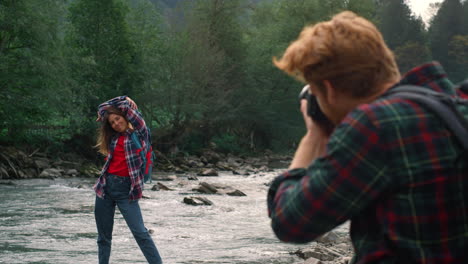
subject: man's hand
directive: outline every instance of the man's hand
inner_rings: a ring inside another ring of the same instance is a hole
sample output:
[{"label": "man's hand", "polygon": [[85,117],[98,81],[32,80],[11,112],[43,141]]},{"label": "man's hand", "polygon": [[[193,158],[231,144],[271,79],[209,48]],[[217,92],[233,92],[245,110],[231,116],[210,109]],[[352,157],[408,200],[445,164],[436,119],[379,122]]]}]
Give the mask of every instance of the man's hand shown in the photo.
[{"label": "man's hand", "polygon": [[300,168],[304,168],[309,166],[314,160],[322,155],[326,153],[326,145],[328,141],[330,134],[328,133],[307,114],[307,100],[303,99],[301,102],[301,110],[307,130],[306,135],[302,139],[297,149],[292,162],[289,169]]}]

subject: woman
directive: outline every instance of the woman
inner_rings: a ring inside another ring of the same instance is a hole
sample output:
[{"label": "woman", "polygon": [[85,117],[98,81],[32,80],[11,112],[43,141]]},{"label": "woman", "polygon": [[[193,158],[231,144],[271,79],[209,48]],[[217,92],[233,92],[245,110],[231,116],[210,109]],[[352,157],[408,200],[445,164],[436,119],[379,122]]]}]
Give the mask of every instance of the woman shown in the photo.
[{"label": "woman", "polygon": [[154,264],[162,263],[159,253],[148,231],[145,227],[138,202],[142,195],[144,181],[141,166],[143,162],[136,146],[132,141],[131,133],[136,133],[141,141],[142,149],[146,149],[146,145],[150,143],[150,136],[144,120],[135,103],[129,98],[125,96],[120,96],[99,105],[98,110],[98,120],[102,122],[97,142],[98,151],[106,156],[106,162],[94,188],[96,193],[95,210],[95,218],[98,232],[99,264],[109,263],[115,208],[116,204],[120,211],[144,255],[149,263]]}]

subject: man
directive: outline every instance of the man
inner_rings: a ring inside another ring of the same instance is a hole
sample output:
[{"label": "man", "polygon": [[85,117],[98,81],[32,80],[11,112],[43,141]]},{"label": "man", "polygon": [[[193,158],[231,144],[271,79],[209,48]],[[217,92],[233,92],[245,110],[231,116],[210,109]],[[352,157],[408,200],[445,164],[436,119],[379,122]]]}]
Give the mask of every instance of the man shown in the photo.
[{"label": "man", "polygon": [[[297,40],[288,47],[280,60],[273,60],[276,66],[287,73],[307,83],[325,115],[334,123],[335,128],[330,135],[306,114],[306,101],[302,100],[301,109],[306,123],[307,131],[297,149],[289,169],[272,182],[268,195],[268,207],[274,233],[283,241],[301,243],[309,242],[346,221],[351,220],[350,234],[355,251],[352,263],[468,263],[468,172],[466,163],[458,162],[462,154],[462,148],[441,120],[421,106],[407,99],[387,98],[386,92],[396,86],[404,84],[420,85],[439,92],[468,97],[454,87],[439,64],[435,62],[423,65],[410,71],[401,78],[393,54],[385,44],[381,34],[371,22],[346,10],[325,22],[304,28]],[[464,108],[461,112],[468,118],[468,109]]]}]

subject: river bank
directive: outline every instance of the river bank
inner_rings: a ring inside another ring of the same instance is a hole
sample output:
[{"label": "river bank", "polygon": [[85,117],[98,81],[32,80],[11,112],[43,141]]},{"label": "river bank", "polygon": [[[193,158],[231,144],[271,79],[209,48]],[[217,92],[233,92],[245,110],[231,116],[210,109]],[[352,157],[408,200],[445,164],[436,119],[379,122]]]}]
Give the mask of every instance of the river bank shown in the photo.
[{"label": "river bank", "polygon": [[[215,215],[205,213],[220,210],[219,214],[229,215],[231,212],[240,210],[239,206],[248,210],[247,221],[262,221],[262,225],[251,230],[255,236],[258,228],[270,233],[259,236],[268,236],[273,249],[282,244],[271,233],[266,213],[265,197],[269,182],[289,164],[290,157],[268,153],[261,157],[239,157],[217,153],[207,149],[201,156],[181,156],[169,158],[157,152],[156,164],[152,183],[146,186],[142,203],[151,203],[149,211],[159,210],[160,203],[167,203],[166,198],[171,201],[169,207],[180,207],[179,217],[185,219],[187,213],[197,215],[197,220],[191,219],[187,224],[191,227],[208,224],[230,229],[240,221],[229,217],[225,219],[221,215],[218,220],[224,223],[212,223],[209,219]],[[31,181],[50,182],[50,186],[64,185],[73,192],[86,190],[91,202],[84,206],[89,210],[92,205],[92,192],[91,187],[99,173],[99,166],[70,153],[52,157],[39,151],[28,153],[12,148],[0,147],[0,188],[18,188],[24,183],[20,179]],[[281,262],[242,262],[245,263],[268,263],[341,264],[346,263],[352,253],[348,235],[348,227],[345,225],[334,230],[306,246],[286,246],[290,258],[283,257]],[[157,222],[180,222],[171,215],[166,218],[158,218]],[[199,235],[204,237],[217,236],[218,231],[211,230]],[[177,261],[175,257],[171,263],[192,263],[189,261]],[[227,261],[207,263],[240,263]],[[0,248],[0,251],[8,252],[9,248]],[[263,249],[259,254],[266,254],[267,250]],[[0,221],[5,220],[5,216],[0,216]],[[227,235],[237,237],[236,233]],[[7,201],[11,197],[4,197]],[[164,201],[159,201],[163,197]]]},{"label": "river bank", "polygon": [[[99,176],[102,163],[88,160],[75,153],[60,153],[52,155],[37,150],[30,153],[24,151],[13,147],[0,146],[0,179],[54,178],[63,177],[79,177],[94,178]],[[223,154],[210,149],[206,149],[199,156],[191,155],[178,155],[170,157],[158,151],[154,151],[156,156],[154,167],[154,171],[170,172],[181,174],[194,173],[200,176],[216,176],[219,171],[230,171],[235,175],[242,175],[247,176],[253,174],[268,172],[280,168],[286,168],[291,160],[290,156],[275,154],[268,152],[260,156],[254,157],[235,156],[230,154]]]}]

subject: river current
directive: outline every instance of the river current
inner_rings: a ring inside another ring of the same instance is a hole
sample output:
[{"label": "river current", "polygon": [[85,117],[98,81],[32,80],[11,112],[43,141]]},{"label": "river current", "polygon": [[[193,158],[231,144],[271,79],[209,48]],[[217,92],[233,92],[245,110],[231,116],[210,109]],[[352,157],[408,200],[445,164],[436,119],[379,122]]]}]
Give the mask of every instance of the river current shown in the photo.
[{"label": "river current", "polygon": [[[289,253],[307,246],[282,243],[275,237],[271,229],[266,207],[267,183],[273,179],[280,171],[275,172],[246,176],[233,175],[229,172],[221,173],[219,177],[198,177],[200,181],[189,181],[180,174],[177,180],[161,182],[174,190],[170,191],[151,191],[152,184],[147,184],[144,193],[150,199],[141,199],[140,204],[146,227],[153,231],[152,235],[165,264],[180,263],[190,264],[205,263],[221,264],[226,263],[251,264],[285,264],[300,263],[304,261]],[[96,230],[93,211],[95,195],[91,187],[95,180],[83,178],[51,179],[5,180],[0,181],[0,259],[1,264],[80,264],[97,263]],[[147,263],[117,208],[115,219],[111,263]],[[220,195],[202,195],[191,191],[202,181],[228,185],[245,193],[247,196],[239,197]],[[213,206],[194,206],[183,204],[183,198],[188,196],[199,196],[207,198],[213,202]]]}]

